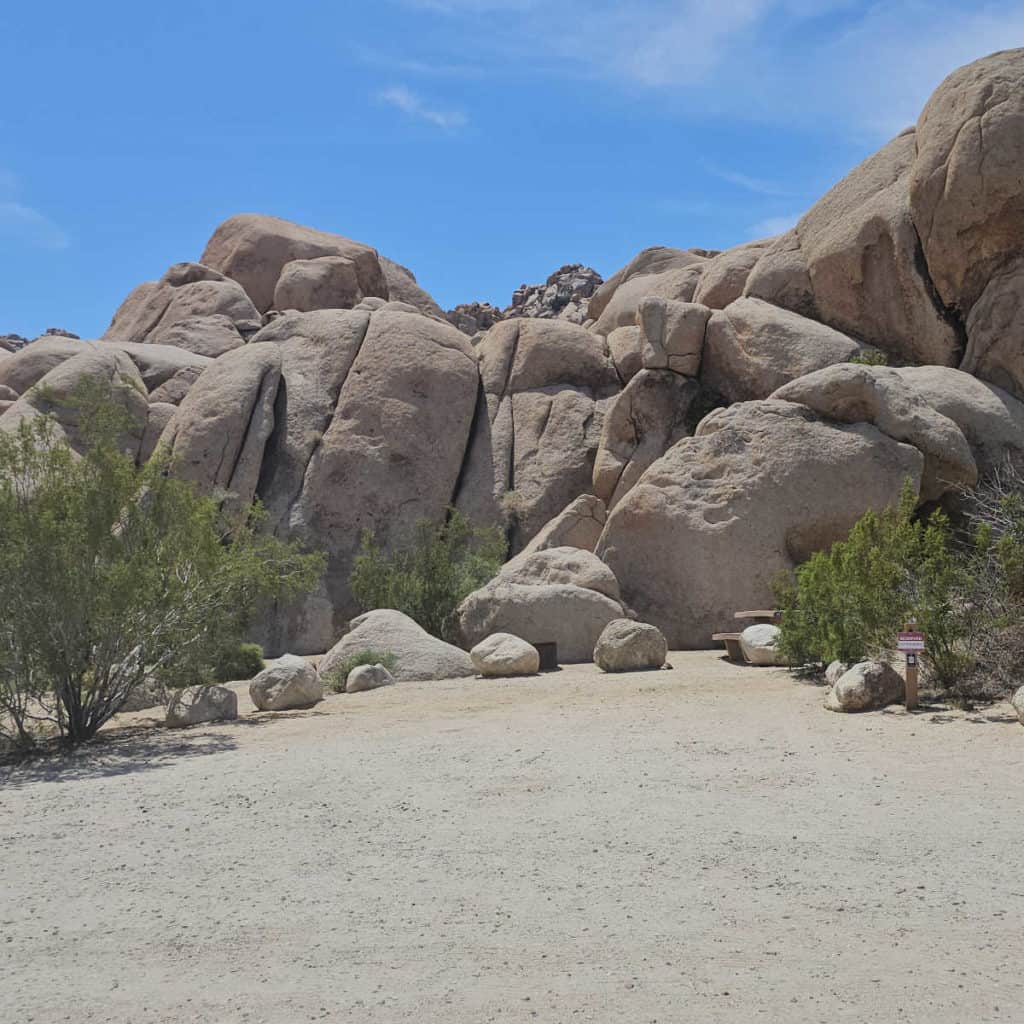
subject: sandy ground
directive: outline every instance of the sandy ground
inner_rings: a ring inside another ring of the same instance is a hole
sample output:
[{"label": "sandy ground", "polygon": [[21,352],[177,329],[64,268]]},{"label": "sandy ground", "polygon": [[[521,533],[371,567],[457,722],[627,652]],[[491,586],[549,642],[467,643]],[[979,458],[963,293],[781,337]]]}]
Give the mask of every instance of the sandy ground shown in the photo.
[{"label": "sandy ground", "polygon": [[953,1022],[1024,1021],[1024,731],[1004,706],[973,715],[930,709],[843,717],[821,709],[822,692],[774,670],[731,667],[712,654],[673,654],[673,671],[612,677],[582,666],[531,680],[413,684],[328,700],[309,713],[247,714],[240,722],[183,731],[122,730],[88,753],[0,771],[0,1020],[14,1022],[466,1022]]}]

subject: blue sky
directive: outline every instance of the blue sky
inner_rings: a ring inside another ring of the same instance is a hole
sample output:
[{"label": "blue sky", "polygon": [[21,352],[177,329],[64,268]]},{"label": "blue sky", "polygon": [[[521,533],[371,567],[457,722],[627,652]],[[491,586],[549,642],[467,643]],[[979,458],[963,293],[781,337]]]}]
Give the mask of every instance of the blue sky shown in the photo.
[{"label": "blue sky", "polygon": [[540,281],[561,263],[583,261],[607,275],[648,244],[723,247],[783,229],[848,169],[914,119],[931,90],[954,67],[996,49],[1024,45],[1024,2],[797,0],[395,0],[292,0],[178,0],[174,3],[37,1],[0,10],[0,62],[6,82],[0,107],[0,330],[33,336],[54,325],[96,337],[129,290],[178,260],[197,258],[217,222],[238,211],[266,212],[357,238],[410,267],[443,306],[481,298],[504,306],[519,283]]}]

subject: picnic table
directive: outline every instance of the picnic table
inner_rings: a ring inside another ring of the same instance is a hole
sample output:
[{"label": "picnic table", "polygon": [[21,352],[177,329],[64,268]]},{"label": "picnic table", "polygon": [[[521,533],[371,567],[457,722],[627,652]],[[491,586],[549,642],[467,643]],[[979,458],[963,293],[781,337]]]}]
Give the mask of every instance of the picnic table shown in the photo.
[{"label": "picnic table", "polygon": [[739,620],[749,619],[753,620],[754,624],[776,624],[781,620],[782,614],[782,610],[770,609],[739,611],[735,613],[734,617]]}]

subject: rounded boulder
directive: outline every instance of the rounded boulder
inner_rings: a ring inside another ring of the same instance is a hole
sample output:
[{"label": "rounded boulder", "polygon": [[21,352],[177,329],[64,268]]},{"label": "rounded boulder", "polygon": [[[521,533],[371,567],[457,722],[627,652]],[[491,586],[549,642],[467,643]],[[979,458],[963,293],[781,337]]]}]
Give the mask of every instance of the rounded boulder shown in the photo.
[{"label": "rounded boulder", "polygon": [[628,619],[621,618],[612,621],[604,628],[594,649],[593,660],[604,672],[624,672],[659,669],[665,664],[667,656],[667,643],[662,631],[653,625]]},{"label": "rounded boulder", "polygon": [[287,654],[257,675],[250,684],[249,691],[251,699],[259,711],[280,711],[311,706],[323,699],[323,687],[316,670],[301,657]]},{"label": "rounded boulder", "polygon": [[471,649],[470,654],[474,667],[480,675],[491,677],[511,677],[537,674],[540,667],[540,658],[538,650],[526,641],[509,633],[496,633],[487,637]]}]

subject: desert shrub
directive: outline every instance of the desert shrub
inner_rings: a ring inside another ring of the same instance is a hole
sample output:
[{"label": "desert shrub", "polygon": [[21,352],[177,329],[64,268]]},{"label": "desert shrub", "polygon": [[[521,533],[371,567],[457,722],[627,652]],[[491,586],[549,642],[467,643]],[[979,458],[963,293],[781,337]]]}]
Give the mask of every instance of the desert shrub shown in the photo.
[{"label": "desert shrub", "polygon": [[67,745],[91,738],[149,675],[168,683],[209,673],[220,652],[240,641],[253,617],[271,601],[291,598],[312,587],[324,569],[323,556],[306,554],[260,531],[261,511],[256,507],[228,514],[215,499],[197,495],[191,485],[173,477],[161,457],[140,468],[118,448],[118,410],[89,395],[74,399],[84,442],[82,455],[72,452],[46,416],[22,423],[16,432],[0,433],[0,730],[22,749],[33,745],[39,731],[55,733]]},{"label": "desert shrub", "polygon": [[397,610],[409,616],[432,635],[452,639],[454,635],[454,612],[463,599],[495,576],[500,569],[506,552],[506,541],[500,529],[475,527],[455,509],[450,509],[447,521],[439,523],[424,518],[417,523],[411,541],[401,549],[388,553],[379,547],[372,531],[364,531],[350,578],[352,593],[363,611],[384,608]]},{"label": "desert shrub", "polygon": [[390,672],[394,671],[398,663],[397,656],[392,652],[367,649],[347,657],[324,676],[323,680],[330,689],[339,693],[344,692],[348,677],[352,670],[359,666],[380,664]]},{"label": "desert shrub", "polygon": [[251,680],[265,668],[262,646],[254,643],[235,643],[227,646],[218,653],[211,670],[211,676],[214,682],[221,683],[238,680]]},{"label": "desert shrub", "polygon": [[869,511],[855,524],[846,540],[835,543],[829,550],[817,553],[776,586],[776,597],[782,612],[780,647],[792,665],[834,661],[855,662],[893,650],[895,635],[911,617],[927,633],[928,652],[923,661],[935,686],[946,690],[967,672],[972,661],[969,650],[970,616],[962,598],[970,575],[970,561],[957,551],[948,517],[940,510],[925,518],[915,517],[916,493],[908,482],[898,504],[882,512]]},{"label": "desert shrub", "polygon": [[847,362],[860,365],[883,366],[888,366],[888,358],[886,354],[879,350],[871,348],[866,348],[857,354],[851,357]]}]

